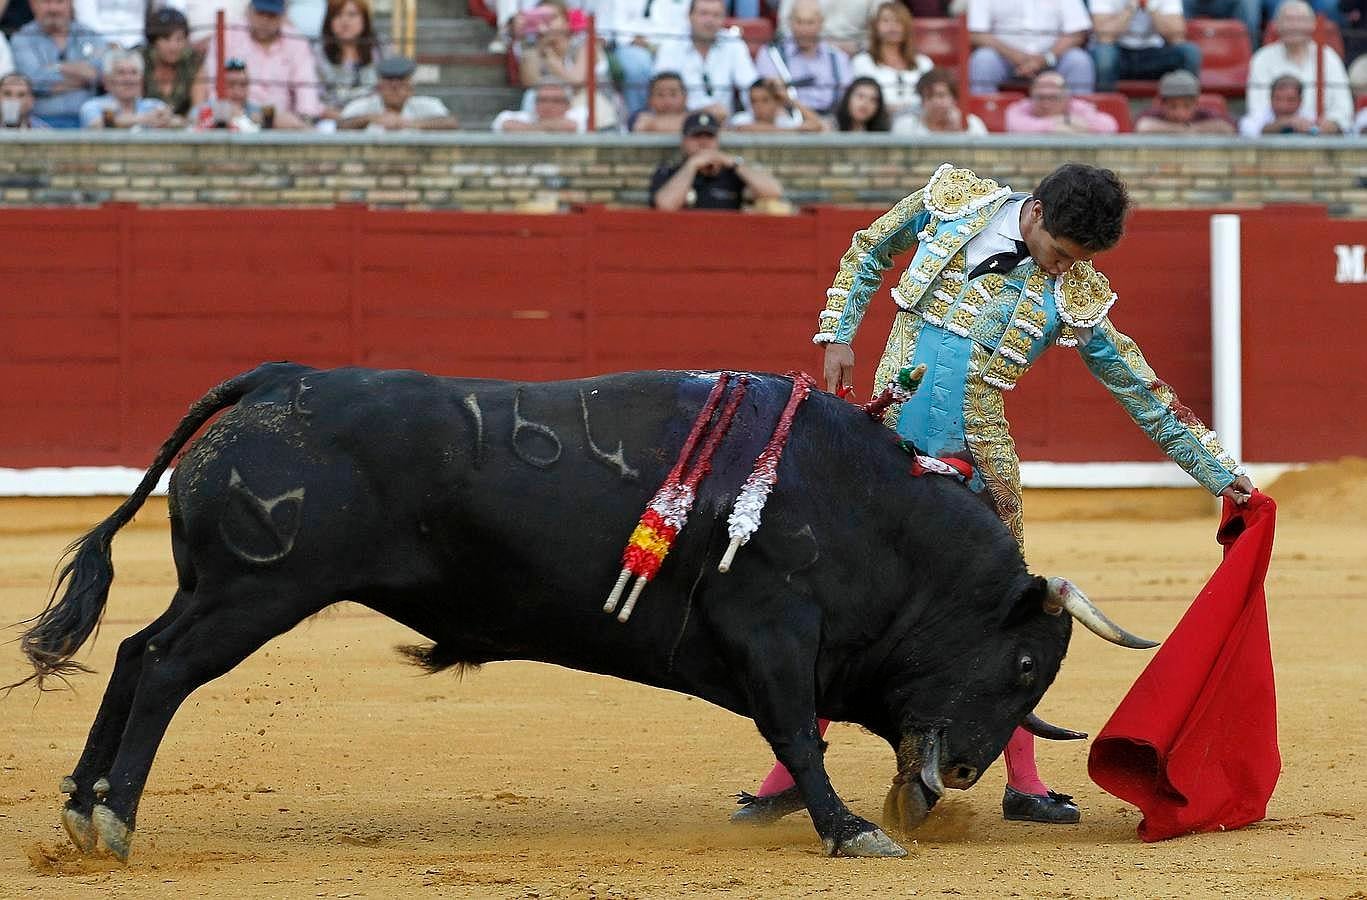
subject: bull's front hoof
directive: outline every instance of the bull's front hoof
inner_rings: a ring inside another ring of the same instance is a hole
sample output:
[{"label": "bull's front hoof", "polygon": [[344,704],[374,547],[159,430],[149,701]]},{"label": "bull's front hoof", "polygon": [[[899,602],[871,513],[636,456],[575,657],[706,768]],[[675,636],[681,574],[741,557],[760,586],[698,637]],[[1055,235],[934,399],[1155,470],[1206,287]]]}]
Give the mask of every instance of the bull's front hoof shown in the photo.
[{"label": "bull's front hoof", "polygon": [[111,809],[102,804],[97,804],[92,811],[91,821],[100,841],[108,851],[121,862],[127,862],[129,854],[132,831]]},{"label": "bull's front hoof", "polygon": [[838,843],[833,839],[825,839],[824,844],[828,855],[835,856],[877,858],[900,858],[908,855],[906,850],[890,838],[880,829],[875,828],[871,831],[860,832]]},{"label": "bull's front hoof", "polygon": [[72,806],[67,806],[62,812],[62,824],[72,843],[82,854],[88,856],[94,854],[97,844],[97,835],[90,818]]}]

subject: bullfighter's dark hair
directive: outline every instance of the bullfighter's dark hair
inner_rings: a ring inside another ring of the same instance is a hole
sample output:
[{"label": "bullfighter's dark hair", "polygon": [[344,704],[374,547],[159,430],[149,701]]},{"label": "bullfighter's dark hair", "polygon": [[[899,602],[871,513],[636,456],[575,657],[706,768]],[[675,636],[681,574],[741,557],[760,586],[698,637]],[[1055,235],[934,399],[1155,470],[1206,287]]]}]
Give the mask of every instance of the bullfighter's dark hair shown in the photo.
[{"label": "bullfighter's dark hair", "polygon": [[1109,249],[1118,243],[1123,233],[1125,219],[1130,203],[1125,186],[1112,170],[1069,162],[1043,178],[1034,192],[1034,198],[1043,204],[1043,228],[1055,237],[1069,239],[1089,251],[1098,252]]}]

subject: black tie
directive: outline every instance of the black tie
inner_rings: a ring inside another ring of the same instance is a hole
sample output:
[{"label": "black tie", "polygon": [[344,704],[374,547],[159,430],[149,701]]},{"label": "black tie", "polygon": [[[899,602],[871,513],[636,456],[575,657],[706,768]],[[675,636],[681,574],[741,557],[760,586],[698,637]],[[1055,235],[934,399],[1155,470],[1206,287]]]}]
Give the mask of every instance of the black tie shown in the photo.
[{"label": "black tie", "polygon": [[1030,255],[1029,250],[1025,242],[1021,241],[1015,241],[1015,250],[995,254],[982,261],[968,276],[970,280],[989,273],[1005,274],[1011,271]]}]

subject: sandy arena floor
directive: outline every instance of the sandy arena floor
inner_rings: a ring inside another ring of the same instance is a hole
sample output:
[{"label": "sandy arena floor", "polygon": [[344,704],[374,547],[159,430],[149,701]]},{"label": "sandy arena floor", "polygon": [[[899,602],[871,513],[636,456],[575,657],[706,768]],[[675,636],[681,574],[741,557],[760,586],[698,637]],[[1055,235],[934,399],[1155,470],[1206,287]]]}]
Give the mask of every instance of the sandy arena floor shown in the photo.
[{"label": "sandy arena floor", "polygon": [[[1077,795],[1085,816],[1074,828],[1020,825],[999,818],[1002,770],[996,765],[973,791],[949,796],[918,835],[906,860],[828,860],[805,816],[762,830],[728,826],[733,792],[753,788],[770,759],[752,724],[694,699],[534,663],[495,664],[468,678],[418,676],[391,652],[410,632],[357,606],[338,608],[290,633],[190,699],[174,721],[151,774],[128,866],[78,858],[60,829],[58,784],[80,753],[119,641],[166,607],[173,578],[162,502],[153,501],[114,544],[117,576],[102,634],[84,658],[99,674],[76,679],[77,691],[37,695],[26,686],[0,704],[0,897],[553,897],[602,898],[713,896],[781,898],[819,896],[1115,897],[1204,895],[1367,898],[1367,529],[1357,517],[1367,498],[1367,462],[1347,461],[1285,477],[1268,491],[1281,503],[1277,552],[1268,585],[1285,769],[1265,822],[1245,830],[1144,845],[1135,836],[1138,813],[1087,781],[1083,744],[1044,745],[1040,765],[1052,784]],[[1169,632],[1218,560],[1212,505],[1187,499],[1175,518],[1147,495],[1110,497],[1130,518],[1097,518],[1094,500],[1026,496],[1033,568],[1072,577],[1124,625],[1153,638]],[[0,500],[0,622],[11,623],[41,609],[53,564],[66,543],[114,508],[109,500]],[[1040,710],[1051,721],[1096,733],[1149,656],[1104,644],[1079,629],[1062,674]],[[877,820],[894,765],[888,748],[857,728],[836,726],[827,766],[851,808]],[[0,651],[0,684],[27,673],[14,643]]]}]

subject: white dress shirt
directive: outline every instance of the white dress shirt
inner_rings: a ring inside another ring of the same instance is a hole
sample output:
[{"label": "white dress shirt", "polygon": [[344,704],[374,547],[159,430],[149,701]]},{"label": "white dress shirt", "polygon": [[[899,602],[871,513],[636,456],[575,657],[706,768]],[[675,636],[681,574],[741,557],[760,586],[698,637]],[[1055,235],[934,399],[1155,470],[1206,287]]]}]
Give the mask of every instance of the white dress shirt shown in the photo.
[{"label": "white dress shirt", "polygon": [[734,112],[733,89],[739,92],[743,104],[748,107],[748,92],[758,75],[747,45],[742,39],[723,33],[718,36],[705,57],[699,53],[691,37],[662,41],[656,55],[653,68],[655,73],[668,71],[678,73],[682,77],[687,95],[688,110],[695,110],[717,103]]},{"label": "white dress shirt", "polygon": [[1027,53],[1042,54],[1053,46],[1060,35],[1091,30],[1091,19],[1081,0],[968,0],[967,27],[970,32],[991,34],[1013,47]]}]

